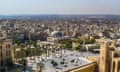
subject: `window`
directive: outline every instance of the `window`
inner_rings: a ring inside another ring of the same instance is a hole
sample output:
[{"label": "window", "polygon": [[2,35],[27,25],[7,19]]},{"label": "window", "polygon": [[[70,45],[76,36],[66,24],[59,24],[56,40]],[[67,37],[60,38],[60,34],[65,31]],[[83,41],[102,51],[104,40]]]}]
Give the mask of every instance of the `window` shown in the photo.
[{"label": "window", "polygon": [[7,43],[6,48],[10,48],[10,44],[8,44]]},{"label": "window", "polygon": [[8,48],[7,44],[6,47],[7,48]]},{"label": "window", "polygon": [[1,60],[3,58],[2,51],[1,53]]},{"label": "window", "polygon": [[10,44],[8,44],[8,48],[10,48]]},{"label": "window", "polygon": [[2,46],[0,46],[0,49],[2,49]]}]

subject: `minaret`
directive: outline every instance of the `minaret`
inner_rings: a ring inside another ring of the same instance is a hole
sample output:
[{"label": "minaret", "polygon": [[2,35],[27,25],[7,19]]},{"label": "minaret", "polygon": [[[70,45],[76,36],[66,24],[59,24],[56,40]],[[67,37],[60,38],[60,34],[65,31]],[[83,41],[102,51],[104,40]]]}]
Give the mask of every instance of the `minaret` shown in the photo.
[{"label": "minaret", "polygon": [[65,27],[66,32],[66,36],[67,36],[71,35],[69,33],[69,27],[70,27],[68,23],[66,21],[66,29]]},{"label": "minaret", "polygon": [[99,68],[99,72],[109,72],[109,50],[108,43],[106,41],[102,46],[101,44],[100,53],[100,61]]}]

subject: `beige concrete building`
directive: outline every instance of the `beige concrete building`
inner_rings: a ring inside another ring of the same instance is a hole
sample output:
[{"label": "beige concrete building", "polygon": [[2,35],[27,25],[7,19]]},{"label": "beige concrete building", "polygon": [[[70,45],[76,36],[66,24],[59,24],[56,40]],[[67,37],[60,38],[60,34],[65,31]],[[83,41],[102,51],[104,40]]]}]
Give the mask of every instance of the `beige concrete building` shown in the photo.
[{"label": "beige concrete building", "polygon": [[5,64],[7,59],[11,59],[12,57],[12,41],[10,39],[6,39],[6,37],[5,32],[1,31],[0,32],[0,66],[6,65]]},{"label": "beige concrete building", "polygon": [[99,66],[99,72],[110,72],[108,71],[109,67],[109,60],[110,62],[109,53],[109,49],[108,45],[105,45],[108,43],[105,43],[101,46],[100,51],[100,58],[99,63],[100,61]]},{"label": "beige concrete building", "polygon": [[110,72],[120,72],[120,52],[116,51],[113,51],[112,53],[111,66]]},{"label": "beige concrete building", "polygon": [[68,70],[69,71],[64,71],[67,72],[120,72],[120,52],[114,45],[116,44],[113,43],[112,45],[112,43],[105,40],[106,41],[102,42],[100,49],[100,56],[98,57],[88,57],[88,61],[89,60],[93,61],[93,63],[89,64],[83,66]]}]

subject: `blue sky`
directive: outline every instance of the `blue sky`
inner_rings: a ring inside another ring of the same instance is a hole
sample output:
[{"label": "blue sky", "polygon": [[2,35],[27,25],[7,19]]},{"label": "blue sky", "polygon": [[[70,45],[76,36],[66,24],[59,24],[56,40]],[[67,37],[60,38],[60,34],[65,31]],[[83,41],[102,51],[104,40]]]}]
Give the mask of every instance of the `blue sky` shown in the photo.
[{"label": "blue sky", "polygon": [[0,15],[22,14],[120,14],[120,0],[0,0]]}]

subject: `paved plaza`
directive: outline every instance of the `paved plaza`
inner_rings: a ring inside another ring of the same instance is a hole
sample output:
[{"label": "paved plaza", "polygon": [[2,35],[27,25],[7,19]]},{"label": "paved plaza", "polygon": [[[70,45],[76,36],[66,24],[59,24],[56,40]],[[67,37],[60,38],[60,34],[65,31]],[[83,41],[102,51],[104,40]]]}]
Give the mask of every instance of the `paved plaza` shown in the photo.
[{"label": "paved plaza", "polygon": [[[100,54],[94,54],[90,52],[80,52],[74,51],[64,50],[66,51],[60,51],[65,53],[60,54],[55,54],[54,56],[50,55],[49,56],[48,58],[45,54],[41,56],[28,57],[27,60],[28,61],[27,66],[31,69],[36,71],[40,69],[38,67],[37,64],[38,63],[42,61],[44,65],[44,67],[43,72],[61,72],[65,70],[73,68],[87,64],[91,63],[91,61],[87,60],[87,57],[90,56],[97,56]],[[55,68],[51,63],[52,59],[53,60],[57,63],[57,65]],[[61,62],[64,62],[62,65]]]}]

